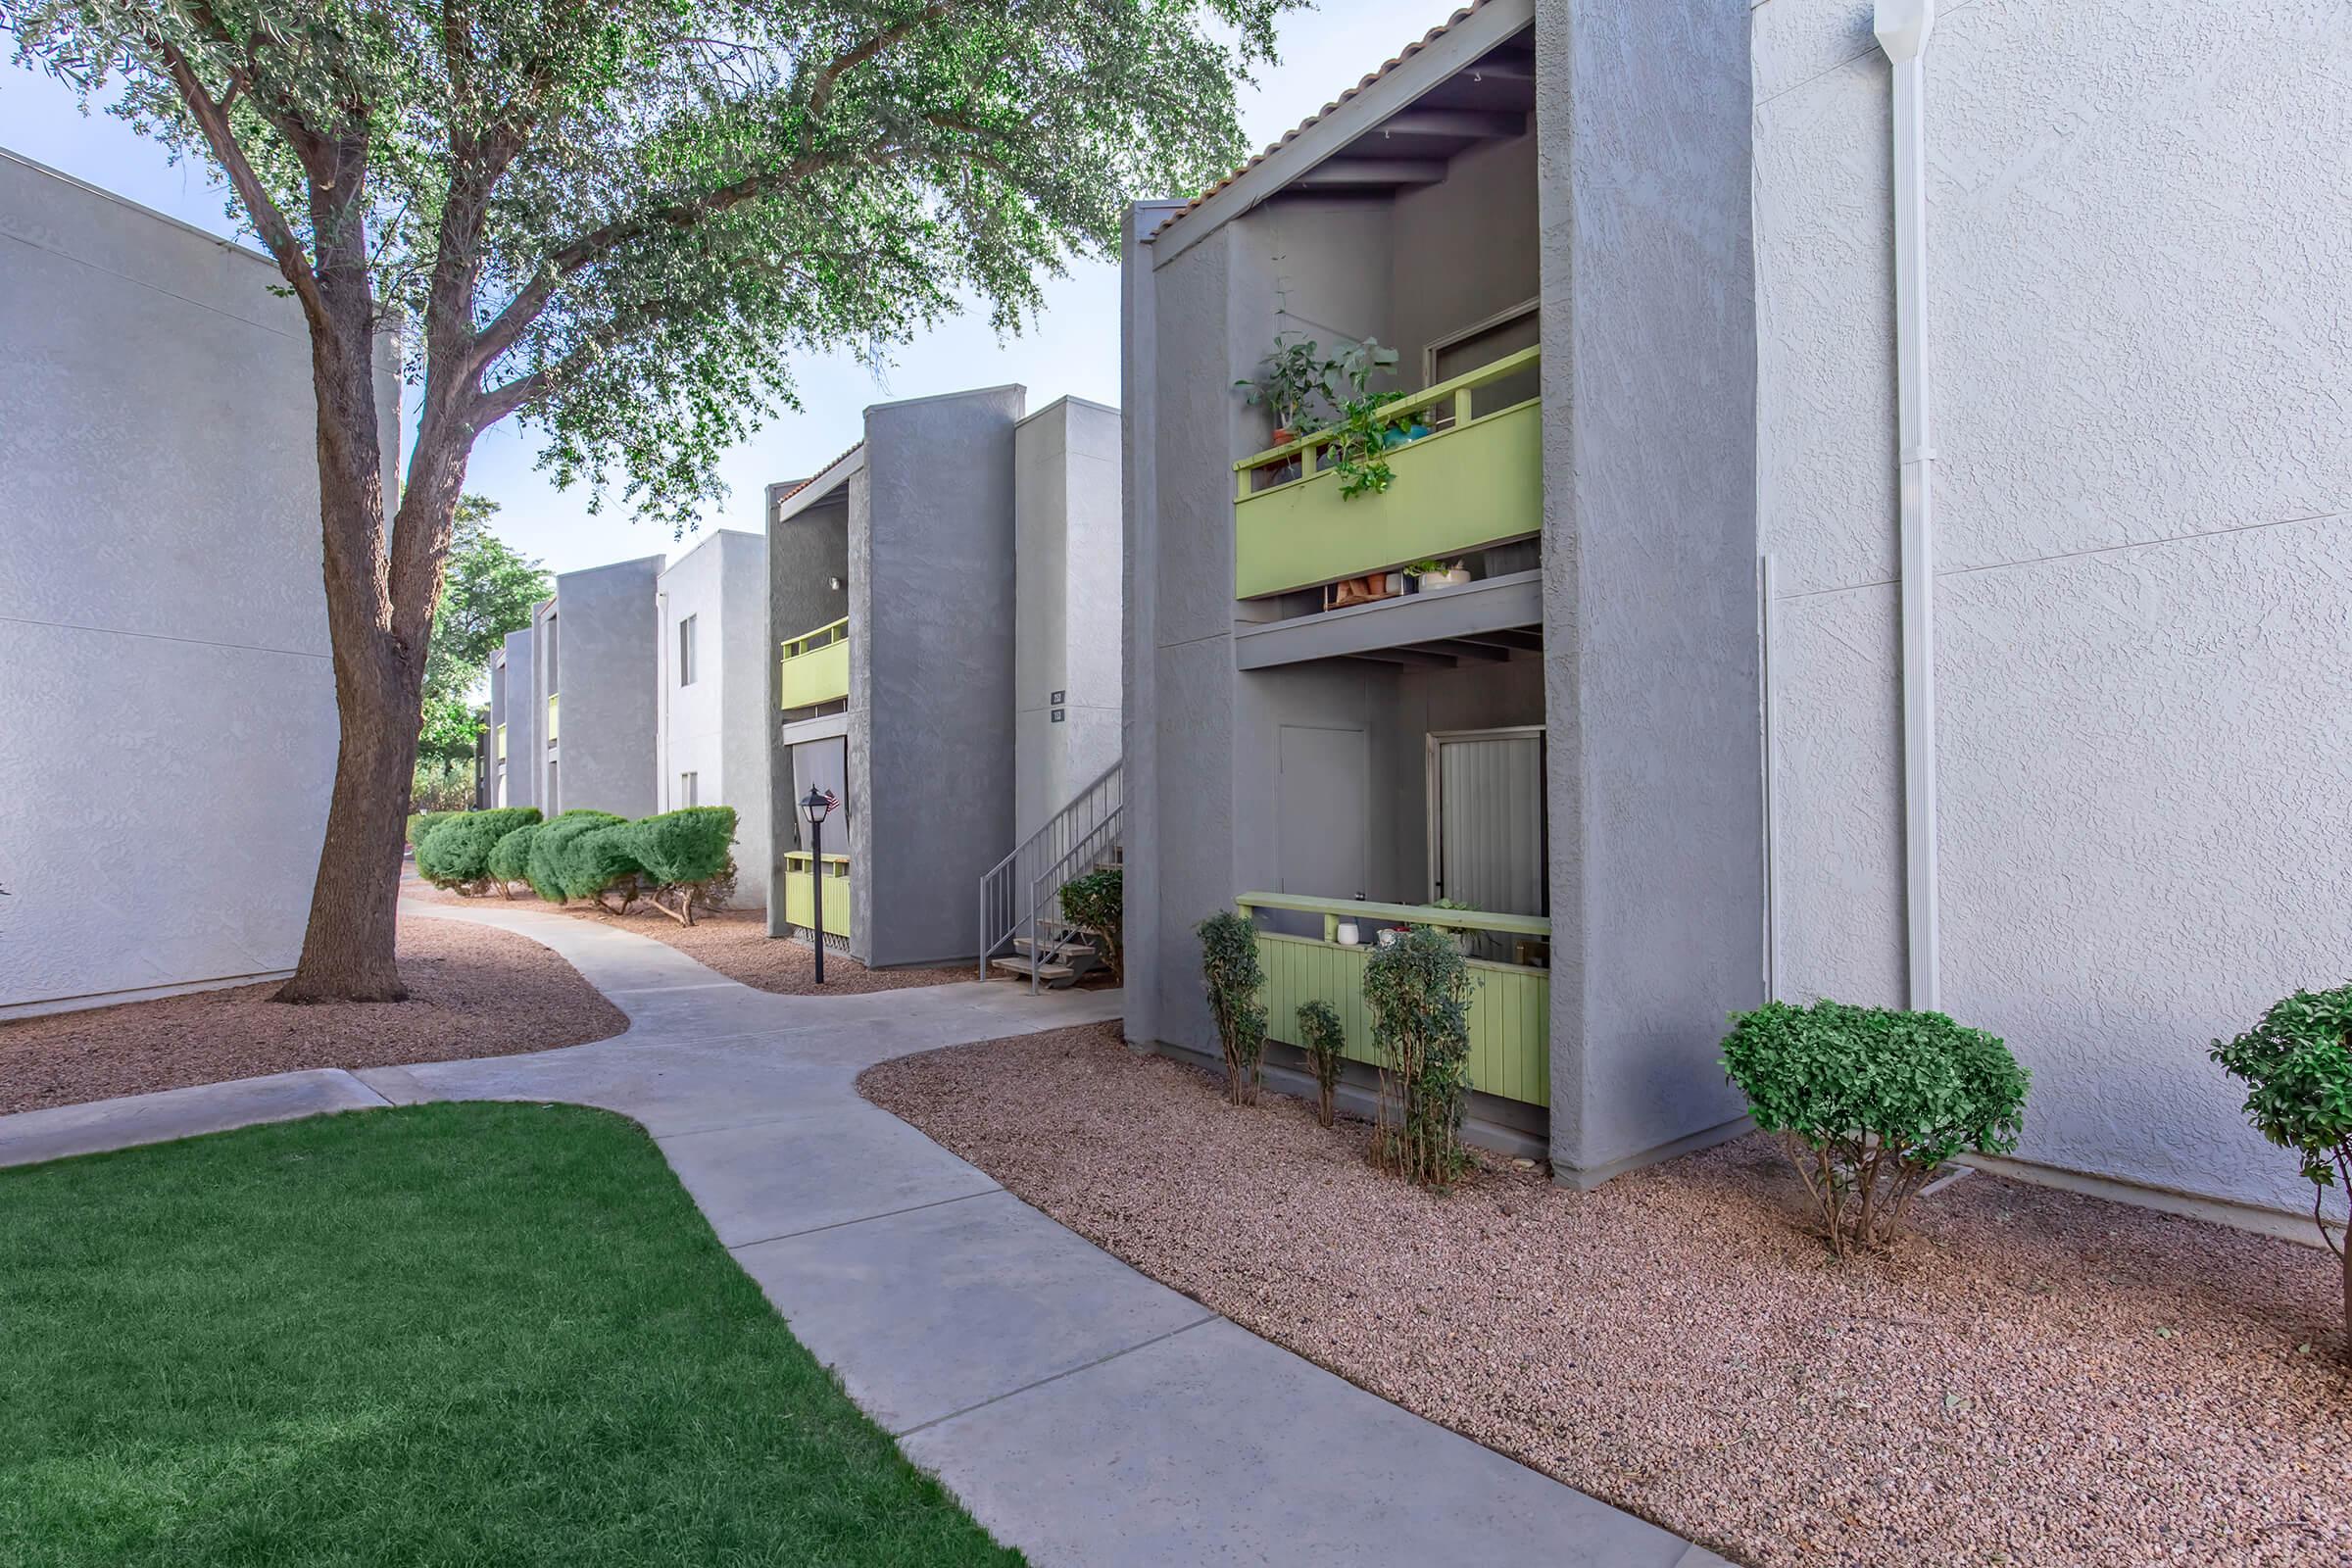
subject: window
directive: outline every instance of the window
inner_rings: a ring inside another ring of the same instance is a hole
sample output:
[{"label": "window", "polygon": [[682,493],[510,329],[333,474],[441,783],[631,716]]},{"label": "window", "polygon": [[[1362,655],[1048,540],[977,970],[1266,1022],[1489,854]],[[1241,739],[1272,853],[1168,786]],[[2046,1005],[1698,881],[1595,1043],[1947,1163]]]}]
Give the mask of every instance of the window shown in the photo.
[{"label": "window", "polygon": [[680,773],[676,804],[680,808],[699,806],[698,773],[693,770]]},{"label": "window", "polygon": [[688,615],[678,622],[678,685],[683,686],[693,684],[696,678],[695,642],[696,615]]},{"label": "window", "polygon": [[547,617],[544,625],[546,644],[547,689],[552,694],[560,692],[558,622],[558,614],[552,611]]},{"label": "window", "polygon": [[542,813],[549,818],[560,814],[557,804],[559,798],[558,785],[558,763],[552,760],[547,766],[547,802]]}]

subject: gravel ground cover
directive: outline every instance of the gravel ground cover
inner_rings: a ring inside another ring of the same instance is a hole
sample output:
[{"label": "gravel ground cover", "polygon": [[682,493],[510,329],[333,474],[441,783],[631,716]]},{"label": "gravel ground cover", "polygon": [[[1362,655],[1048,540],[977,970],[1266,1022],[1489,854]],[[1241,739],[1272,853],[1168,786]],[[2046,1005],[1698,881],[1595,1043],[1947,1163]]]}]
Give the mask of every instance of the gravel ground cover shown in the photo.
[{"label": "gravel ground cover", "polygon": [[402,916],[399,926],[399,965],[413,996],[408,1003],[294,1006],[270,1002],[274,982],[0,1023],[0,1114],[306,1068],[376,1066],[503,1054],[587,1043],[619,1034],[627,1019],[564,960],[536,942],[511,933],[423,916]]},{"label": "gravel ground cover", "polygon": [[[403,896],[430,902],[488,907],[520,907],[593,920],[664,942],[722,974],[760,990],[789,996],[814,991],[811,951],[803,943],[768,938],[762,910],[727,909],[699,913],[694,927],[683,927],[668,916],[641,906],[629,915],[615,915],[583,904],[551,905],[532,896],[509,904],[495,895],[474,899],[438,889],[410,875],[402,884]],[[869,969],[839,953],[828,951],[824,990],[829,993],[858,993],[936,985],[974,979],[975,971],[969,966]]]},{"label": "gravel ground cover", "polygon": [[1762,1565],[2328,1565],[2352,1562],[2352,1379],[2340,1365],[2339,1278],[2332,1256],[2311,1249],[1977,1173],[1920,1201],[1916,1226],[1890,1255],[1838,1265],[1805,1227],[1799,1190],[1773,1144],[1754,1137],[1619,1179],[1589,1195],[1555,1188],[1542,1170],[1489,1162],[1450,1197],[1424,1195],[1370,1167],[1364,1124],[1319,1129],[1306,1103],[1272,1094],[1254,1110],[1228,1107],[1207,1076],[1163,1058],[1132,1056],[1108,1024],[953,1049],[870,1068],[860,1089],[1055,1218],[1235,1321],[1404,1406],[1740,1560]]}]

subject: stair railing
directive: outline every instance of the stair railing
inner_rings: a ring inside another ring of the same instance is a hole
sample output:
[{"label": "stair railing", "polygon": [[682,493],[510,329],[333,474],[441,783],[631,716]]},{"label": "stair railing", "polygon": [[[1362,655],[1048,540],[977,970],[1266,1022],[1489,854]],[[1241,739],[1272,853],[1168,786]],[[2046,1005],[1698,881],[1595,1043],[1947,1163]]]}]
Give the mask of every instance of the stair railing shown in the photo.
[{"label": "stair railing", "polygon": [[[991,959],[1026,927],[1032,942],[1033,969],[1040,912],[1037,886],[1056,868],[1068,863],[1081,845],[1093,844],[1097,855],[1107,854],[1116,842],[1116,823],[1122,799],[1121,763],[1115,762],[1076,793],[1070,802],[981,877],[979,893],[979,977],[987,978]],[[1052,907],[1058,908],[1058,882],[1054,883]],[[1109,842],[1101,840],[1105,824],[1112,824]]]},{"label": "stair railing", "polygon": [[1031,960],[1029,975],[1032,994],[1040,990],[1038,970],[1041,934],[1048,931],[1061,932],[1067,925],[1060,902],[1061,889],[1073,878],[1085,873],[1120,844],[1121,808],[1115,805],[1094,829],[1070,847],[1060,859],[1041,870],[1030,884],[1027,928]]}]

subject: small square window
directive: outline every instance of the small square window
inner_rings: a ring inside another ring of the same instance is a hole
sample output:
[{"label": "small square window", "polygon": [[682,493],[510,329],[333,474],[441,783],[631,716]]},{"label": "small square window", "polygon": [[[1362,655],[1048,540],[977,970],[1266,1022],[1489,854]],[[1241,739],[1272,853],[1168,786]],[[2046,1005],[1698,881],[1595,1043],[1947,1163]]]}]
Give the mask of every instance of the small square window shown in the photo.
[{"label": "small square window", "polygon": [[680,774],[677,802],[679,808],[694,807],[699,805],[699,774],[695,771],[685,771]]}]

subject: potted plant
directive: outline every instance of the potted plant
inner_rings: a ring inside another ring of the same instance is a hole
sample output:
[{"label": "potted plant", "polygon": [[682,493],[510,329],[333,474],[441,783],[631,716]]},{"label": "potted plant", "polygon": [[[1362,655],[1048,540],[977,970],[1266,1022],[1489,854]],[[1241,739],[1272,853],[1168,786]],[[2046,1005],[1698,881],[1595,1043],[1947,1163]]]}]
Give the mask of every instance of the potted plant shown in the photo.
[{"label": "potted plant", "polygon": [[1395,478],[1386,454],[1406,439],[1418,420],[1383,412],[1405,395],[1395,391],[1372,391],[1372,379],[1395,368],[1398,361],[1398,352],[1368,338],[1344,350],[1335,363],[1351,395],[1339,402],[1336,437],[1329,446],[1330,466],[1339,472],[1343,500],[1386,492]]},{"label": "potted plant", "polygon": [[1315,400],[1334,403],[1331,380],[1341,363],[1324,356],[1317,341],[1302,334],[1277,333],[1272,350],[1262,359],[1257,374],[1233,383],[1252,406],[1263,407],[1274,420],[1273,445],[1284,446],[1309,431]]},{"label": "potted plant", "polygon": [[1450,567],[1437,560],[1426,560],[1409,564],[1401,568],[1404,573],[1415,578],[1420,592],[1427,592],[1466,585],[1472,580],[1464,561],[1457,561]]},{"label": "potted plant", "polygon": [[[1457,949],[1467,954],[1473,927],[1450,925],[1435,920],[1429,922],[1434,928],[1451,938]],[[1430,902],[1426,906],[1432,909],[1446,911],[1476,912],[1474,906],[1448,898],[1440,898]]]}]

